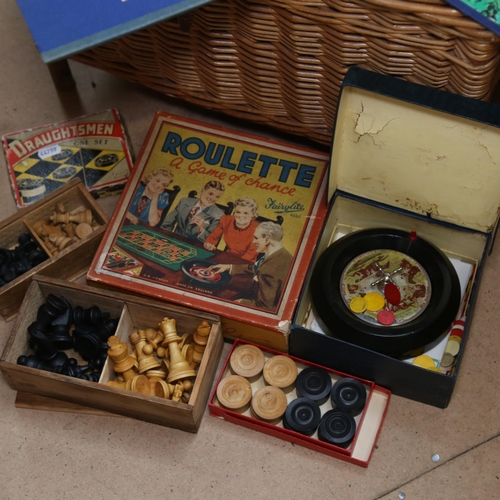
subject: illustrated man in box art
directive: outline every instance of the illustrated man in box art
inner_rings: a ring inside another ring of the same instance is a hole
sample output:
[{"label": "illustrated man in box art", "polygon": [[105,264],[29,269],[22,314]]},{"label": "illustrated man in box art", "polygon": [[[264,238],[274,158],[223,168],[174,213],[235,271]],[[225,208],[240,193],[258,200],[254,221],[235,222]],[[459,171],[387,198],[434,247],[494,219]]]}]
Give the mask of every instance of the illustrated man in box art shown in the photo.
[{"label": "illustrated man in box art", "polygon": [[229,271],[231,275],[244,274],[253,274],[253,280],[250,291],[236,301],[268,310],[274,310],[279,301],[293,258],[289,251],[282,244],[284,232],[280,224],[268,221],[262,223],[255,229],[253,243],[259,257],[255,264],[244,265],[246,264],[233,265],[225,264],[212,266],[210,269],[217,272]]},{"label": "illustrated man in box art", "polygon": [[189,238],[204,242],[206,239],[218,225],[220,219],[225,213],[215,204],[225,191],[224,185],[220,181],[211,180],[203,188],[198,199],[190,196],[181,198],[172,212],[168,214],[163,223],[162,228],[176,233]]}]

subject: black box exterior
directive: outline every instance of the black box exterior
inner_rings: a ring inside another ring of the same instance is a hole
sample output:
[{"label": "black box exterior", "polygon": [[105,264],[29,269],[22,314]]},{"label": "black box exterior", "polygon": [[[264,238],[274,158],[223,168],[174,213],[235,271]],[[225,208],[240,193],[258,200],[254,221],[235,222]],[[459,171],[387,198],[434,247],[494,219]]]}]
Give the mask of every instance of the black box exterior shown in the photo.
[{"label": "black box exterior", "polygon": [[[304,328],[299,306],[289,340],[289,354],[334,369],[347,372],[359,377],[368,379],[390,390],[393,394],[441,408],[448,406],[455,386],[466,344],[485,260],[493,245],[496,227],[485,233],[438,221],[422,215],[408,212],[403,215],[433,224],[443,225],[459,231],[481,234],[485,242],[482,258],[478,262],[474,280],[470,295],[466,321],[460,351],[456,358],[455,370],[452,375],[433,372],[391,357],[306,328]],[[347,74],[342,87],[351,86],[407,102],[496,127],[500,127],[500,110],[497,106],[388,77],[354,67]],[[339,196],[358,200],[362,204],[371,205],[394,212],[405,212],[389,205],[385,205],[337,190],[330,208],[330,214]],[[300,301],[307,295],[307,289],[314,264],[321,252],[317,249]]]}]

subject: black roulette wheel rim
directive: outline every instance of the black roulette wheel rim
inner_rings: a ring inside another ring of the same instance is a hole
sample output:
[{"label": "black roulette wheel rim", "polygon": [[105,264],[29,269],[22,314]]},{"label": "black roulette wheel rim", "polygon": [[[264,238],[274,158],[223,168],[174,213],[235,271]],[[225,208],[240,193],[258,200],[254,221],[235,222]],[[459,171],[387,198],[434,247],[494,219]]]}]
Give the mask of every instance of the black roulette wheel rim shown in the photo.
[{"label": "black roulette wheel rim", "polygon": [[[431,342],[444,333],[454,320],[460,304],[460,283],[454,267],[442,251],[429,242],[417,236],[413,238],[409,232],[383,228],[356,231],[341,238],[327,248],[319,258],[312,273],[310,286],[312,303],[317,321],[325,333],[368,349],[391,355],[402,354],[423,346]],[[391,326],[369,324],[363,321],[346,306],[340,290],[340,282],[345,269],[356,256],[378,249],[386,249],[400,252],[413,258],[425,269],[432,287],[432,293],[423,313],[410,322]]]}]

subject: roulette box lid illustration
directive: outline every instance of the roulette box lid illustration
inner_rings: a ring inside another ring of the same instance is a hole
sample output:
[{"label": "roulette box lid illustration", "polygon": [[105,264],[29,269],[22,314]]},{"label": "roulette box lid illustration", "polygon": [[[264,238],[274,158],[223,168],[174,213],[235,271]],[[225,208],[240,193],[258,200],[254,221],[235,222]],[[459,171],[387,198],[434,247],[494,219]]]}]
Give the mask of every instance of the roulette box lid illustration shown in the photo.
[{"label": "roulette box lid illustration", "polygon": [[466,352],[466,345],[485,260],[491,250],[498,223],[500,200],[500,177],[496,160],[500,154],[500,111],[498,106],[406,82],[354,67],[346,75],[340,96],[330,160],[328,198],[333,199],[297,308],[289,344],[291,355],[371,380],[398,395],[443,408],[448,405]]},{"label": "roulette box lid illustration", "polygon": [[87,276],[89,282],[162,299],[220,315],[222,321],[223,335],[228,338],[240,338],[285,351],[297,300],[327,211],[326,194],[326,178],[328,155],[319,151],[243,133],[159,112],[154,119],[132,175],[127,184]]},{"label": "roulette box lid illustration", "polygon": [[70,120],[2,135],[2,141],[13,192],[17,206],[21,208],[38,200],[74,179],[79,178],[95,198],[120,193],[129,177],[133,165],[124,130],[117,110],[111,109],[77,118]]}]

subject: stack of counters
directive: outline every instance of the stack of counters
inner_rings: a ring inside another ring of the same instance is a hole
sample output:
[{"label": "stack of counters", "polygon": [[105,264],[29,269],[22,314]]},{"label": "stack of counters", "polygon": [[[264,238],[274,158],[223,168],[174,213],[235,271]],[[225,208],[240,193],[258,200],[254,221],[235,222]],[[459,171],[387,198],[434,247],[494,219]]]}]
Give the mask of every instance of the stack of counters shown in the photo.
[{"label": "stack of counters", "polygon": [[282,355],[275,355],[267,360],[263,369],[263,375],[265,380],[269,385],[286,390],[294,387],[298,372],[295,362],[289,357]]},{"label": "stack of counters", "polygon": [[257,391],[252,398],[251,403],[251,412],[254,417],[267,422],[275,424],[279,422],[285,413],[287,406],[287,399],[285,394],[282,389],[272,386],[265,386]]},{"label": "stack of counters", "polygon": [[423,354],[418,356],[413,360],[412,364],[428,370],[433,371],[441,372],[441,371],[438,367],[437,369],[434,359],[427,355]]},{"label": "stack of counters", "polygon": [[217,397],[221,405],[229,409],[239,412],[245,411],[252,397],[252,389],[249,381],[245,378],[238,375],[230,375],[221,380],[217,388]]},{"label": "stack of counters", "polygon": [[331,377],[327,371],[321,368],[311,366],[311,367],[306,368],[299,373],[296,380],[296,390],[297,396],[307,398],[314,401],[320,405],[324,404],[331,395],[332,383]]},{"label": "stack of counters", "polygon": [[345,377],[338,380],[333,386],[331,392],[331,401],[334,408],[343,410],[353,415],[358,415],[364,408],[366,401],[366,390],[363,384],[358,380],[349,377]]},{"label": "stack of counters", "polygon": [[354,437],[356,430],[356,423],[353,416],[349,413],[341,409],[334,409],[325,413],[321,419],[318,429],[318,439],[325,442],[344,448],[348,448]]},{"label": "stack of counters", "polygon": [[451,354],[448,352],[444,352],[444,353],[439,366],[439,370],[440,372],[445,374],[449,374],[452,368],[455,361],[455,357]]},{"label": "stack of counters", "polygon": [[318,403],[310,399],[303,397],[299,397],[288,404],[286,411],[283,417],[283,424],[284,428],[309,436],[312,436],[316,430],[321,420],[321,411]]},{"label": "stack of counters", "polygon": [[256,377],[261,374],[265,363],[265,358],[263,352],[258,347],[251,345],[239,345],[233,352],[230,358],[230,366],[234,373],[243,377],[248,378]]},{"label": "stack of counters", "polygon": [[463,318],[459,319],[461,320],[457,320],[453,323],[449,338],[445,349],[445,353],[449,353],[454,357],[458,354],[464,330],[465,322]]}]

